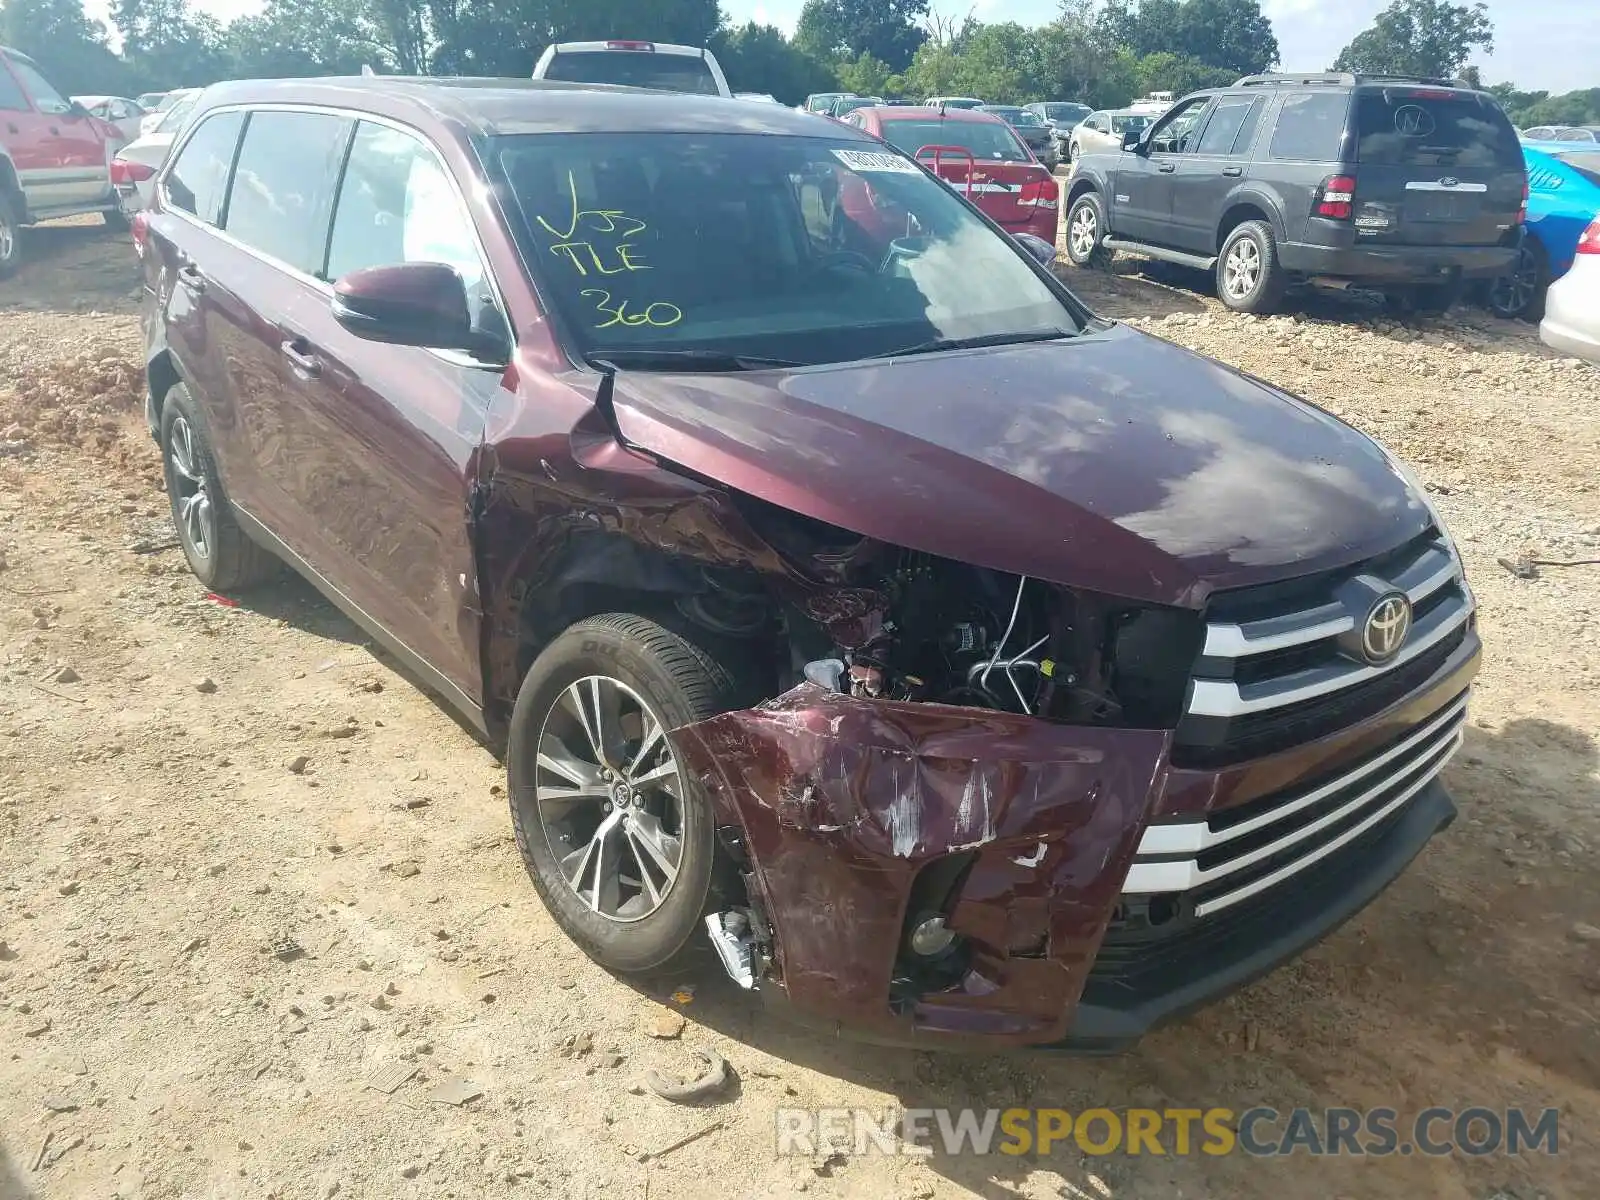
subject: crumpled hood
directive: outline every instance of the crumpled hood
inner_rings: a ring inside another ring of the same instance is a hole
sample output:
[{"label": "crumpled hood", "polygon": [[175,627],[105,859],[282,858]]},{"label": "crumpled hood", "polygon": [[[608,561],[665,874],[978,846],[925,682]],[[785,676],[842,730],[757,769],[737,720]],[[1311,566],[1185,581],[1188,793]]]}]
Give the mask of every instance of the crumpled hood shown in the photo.
[{"label": "crumpled hood", "polygon": [[670,463],[780,506],[878,540],[969,563],[1147,602],[1199,607],[1211,591],[1312,573],[1381,553],[1426,529],[1430,514],[1373,441],[1323,412],[1239,371],[1122,326],[1065,340],[789,371],[691,375],[622,372],[612,399],[623,436]]}]

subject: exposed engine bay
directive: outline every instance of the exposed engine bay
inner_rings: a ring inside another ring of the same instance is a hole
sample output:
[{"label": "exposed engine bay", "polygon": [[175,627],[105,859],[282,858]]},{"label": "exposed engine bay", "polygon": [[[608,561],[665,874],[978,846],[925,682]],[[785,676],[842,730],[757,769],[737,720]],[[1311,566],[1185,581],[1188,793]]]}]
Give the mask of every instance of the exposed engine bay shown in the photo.
[{"label": "exposed engine bay", "polygon": [[862,538],[819,522],[762,507],[756,514],[761,532],[805,578],[783,588],[782,612],[770,614],[770,600],[722,576],[677,604],[687,617],[725,634],[752,636],[778,629],[788,643],[788,662],[778,664],[780,692],[804,680],[857,698],[949,704],[1090,724],[1159,727],[1176,719],[1183,688],[1199,644],[1199,623],[1192,613],[1124,604],[1035,579],[956,562]]}]

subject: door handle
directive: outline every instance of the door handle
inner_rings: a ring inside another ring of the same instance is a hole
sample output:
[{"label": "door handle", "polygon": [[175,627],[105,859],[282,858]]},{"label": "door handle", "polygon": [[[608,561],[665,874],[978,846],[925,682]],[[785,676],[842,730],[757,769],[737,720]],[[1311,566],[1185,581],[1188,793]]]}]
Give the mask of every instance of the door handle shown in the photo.
[{"label": "door handle", "polygon": [[59,136],[59,128],[55,126],[48,127],[48,132],[53,136]]},{"label": "door handle", "polygon": [[1171,173],[1175,171],[1175,163],[1169,162],[1160,162],[1158,165],[1158,170],[1163,173]]},{"label": "door handle", "polygon": [[197,265],[191,262],[187,262],[179,267],[178,273],[183,283],[191,290],[198,293],[205,290],[206,282],[205,277]]},{"label": "door handle", "polygon": [[7,123],[7,132],[12,135],[19,135],[19,128],[13,123]]},{"label": "door handle", "polygon": [[306,345],[300,338],[283,341],[280,346],[280,351],[289,361],[297,373],[309,378],[313,378],[320,374],[321,366],[320,358],[299,347]]},{"label": "door handle", "polygon": [[1236,166],[1223,167],[1222,175],[1230,177],[1238,177],[1242,175],[1242,167]]}]

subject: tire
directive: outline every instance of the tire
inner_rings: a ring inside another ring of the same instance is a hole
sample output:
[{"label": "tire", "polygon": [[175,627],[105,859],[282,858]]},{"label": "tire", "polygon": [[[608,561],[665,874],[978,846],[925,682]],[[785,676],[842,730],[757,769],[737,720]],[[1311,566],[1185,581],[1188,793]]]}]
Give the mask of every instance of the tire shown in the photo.
[{"label": "tire", "polygon": [[175,530],[191,572],[212,591],[230,592],[270,578],[282,568],[278,559],[249,539],[237,523],[222,488],[199,409],[182,383],[168,390],[162,407],[161,440],[164,478]]},{"label": "tire", "polygon": [[120,208],[104,210],[102,214],[105,227],[114,232],[127,232],[131,227],[128,217]]},{"label": "tire", "polygon": [[1276,312],[1281,305],[1287,284],[1286,275],[1277,258],[1275,235],[1266,221],[1248,221],[1236,226],[1224,241],[1216,265],[1216,290],[1221,303],[1232,311],[1264,315]]},{"label": "tire", "polygon": [[1403,315],[1408,313],[1423,316],[1440,316],[1447,312],[1461,297],[1465,287],[1458,273],[1444,283],[1418,285],[1388,290],[1385,294],[1385,305],[1392,311]]},{"label": "tire", "polygon": [[[510,722],[507,764],[510,807],[517,844],[532,882],[556,922],[589,957],[608,969],[626,973],[647,972],[684,958],[720,890],[712,886],[719,870],[711,802],[662,738],[641,754],[651,722],[670,729],[739,707],[734,673],[699,646],[646,617],[615,613],[584,619],[561,634],[538,656],[522,682]],[[587,730],[605,723],[578,720],[578,706],[592,714],[596,684],[613,717],[614,737],[599,736],[608,752],[598,753]],[[624,780],[659,775],[676,763],[675,786],[641,786],[630,792]],[[600,877],[608,849],[617,867],[614,880]],[[677,851],[674,876],[658,869]],[[647,864],[649,844],[667,852]],[[607,776],[599,760],[605,758],[619,771]],[[564,790],[580,798],[552,799],[551,793]],[[655,896],[642,882],[648,874]]]},{"label": "tire", "polygon": [[1103,239],[1107,232],[1102,205],[1096,192],[1088,191],[1079,196],[1068,209],[1066,228],[1066,243],[1069,260],[1077,267],[1104,270],[1109,269],[1115,253],[1103,245]]},{"label": "tire", "polygon": [[14,274],[20,265],[22,257],[22,238],[19,215],[14,200],[0,190],[0,279],[7,278]]},{"label": "tire", "polygon": [[1548,255],[1538,238],[1526,237],[1512,273],[1505,277],[1489,281],[1483,295],[1483,304],[1491,313],[1504,319],[1519,319],[1537,323],[1543,316],[1545,292],[1548,285],[1550,272]]}]

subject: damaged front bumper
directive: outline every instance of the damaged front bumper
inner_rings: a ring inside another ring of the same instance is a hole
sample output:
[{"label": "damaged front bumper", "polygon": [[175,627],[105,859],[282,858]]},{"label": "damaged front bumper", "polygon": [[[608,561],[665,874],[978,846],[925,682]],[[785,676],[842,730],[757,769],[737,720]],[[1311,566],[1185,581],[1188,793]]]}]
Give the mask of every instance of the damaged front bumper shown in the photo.
[{"label": "damaged front bumper", "polygon": [[[1380,820],[1356,821],[1281,883],[1202,921],[1176,897],[1126,897],[1122,891],[1148,826],[1207,815],[1173,811],[1177,788],[1193,793],[1194,776],[1169,766],[1169,731],[1069,726],[1002,712],[858,699],[806,683],[759,708],[729,713],[674,731],[671,740],[712,799],[720,828],[735,830],[759,930],[770,932],[760,992],[786,1000],[795,1017],[836,1034],[907,1045],[1054,1048],[1100,1053],[1123,1048],[1156,1025],[1216,999],[1319,941],[1383,890],[1456,811],[1436,776],[1448,753],[1387,786]],[[1421,690],[1374,718],[1294,753],[1323,772],[1288,789],[1359,775],[1367,791],[1388,743],[1463,700],[1476,664],[1476,645],[1464,649]],[[930,912],[957,936],[960,952],[932,965],[918,962],[908,934]],[[1142,900],[1168,905],[1159,921]]]}]

